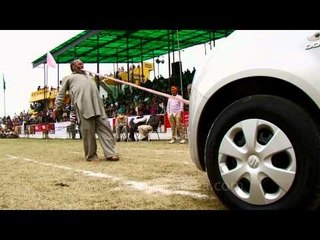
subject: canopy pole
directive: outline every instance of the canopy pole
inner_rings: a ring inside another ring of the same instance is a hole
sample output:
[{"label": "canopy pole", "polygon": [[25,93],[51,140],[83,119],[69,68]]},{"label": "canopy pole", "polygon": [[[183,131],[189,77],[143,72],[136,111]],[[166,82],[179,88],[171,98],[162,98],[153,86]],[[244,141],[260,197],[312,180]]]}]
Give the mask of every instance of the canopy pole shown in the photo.
[{"label": "canopy pole", "polygon": [[60,67],[58,62],[57,67],[57,91],[59,91],[59,77]]},{"label": "canopy pole", "polygon": [[143,59],[143,52],[142,43],[142,39],[140,39],[140,47],[141,55],[140,53],[141,59],[140,57],[141,65],[139,69],[139,74],[140,82],[144,83],[146,80],[144,74]]},{"label": "canopy pole", "polygon": [[179,30],[177,30],[177,42],[178,46],[179,62],[179,74],[180,80],[181,90],[181,94],[182,98],[184,98],[183,93],[183,85],[182,74],[181,53],[180,49],[179,34]]},{"label": "canopy pole", "polygon": [[[100,53],[99,48],[100,50],[99,43],[99,34],[95,35],[97,36],[97,43],[96,41],[97,47],[97,73],[100,73]],[[97,87],[100,93],[100,85],[97,81]]]},{"label": "canopy pole", "polygon": [[157,79],[156,78],[155,67],[155,61],[154,50],[152,51],[153,53],[153,67],[154,79],[153,80]]},{"label": "canopy pole", "polygon": [[169,87],[168,91],[170,92],[171,84],[172,83],[171,78],[171,64],[170,49],[170,32],[168,29],[167,35],[168,33],[167,37],[168,41],[168,67],[169,77],[168,75],[169,83]]},{"label": "canopy pole", "polygon": [[46,104],[45,98],[46,100],[46,90],[45,92],[46,85],[47,71],[47,66],[44,62],[44,83],[43,87],[44,93],[44,111],[45,109],[45,104],[46,106],[45,102]]}]

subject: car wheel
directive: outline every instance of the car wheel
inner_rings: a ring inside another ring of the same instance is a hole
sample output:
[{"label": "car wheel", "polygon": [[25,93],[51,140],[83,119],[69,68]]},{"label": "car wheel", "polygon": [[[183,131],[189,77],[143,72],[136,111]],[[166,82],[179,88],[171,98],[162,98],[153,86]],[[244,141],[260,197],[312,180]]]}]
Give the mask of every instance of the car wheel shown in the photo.
[{"label": "car wheel", "polygon": [[211,127],[206,141],[205,152],[205,158],[206,170],[213,190],[223,203],[231,209],[254,209],[258,210],[271,209],[316,208],[318,204],[319,167],[320,149],[320,140],[318,127],[309,115],[300,107],[294,103],[280,97],[265,95],[255,95],[238,100],[227,107],[217,118]]}]

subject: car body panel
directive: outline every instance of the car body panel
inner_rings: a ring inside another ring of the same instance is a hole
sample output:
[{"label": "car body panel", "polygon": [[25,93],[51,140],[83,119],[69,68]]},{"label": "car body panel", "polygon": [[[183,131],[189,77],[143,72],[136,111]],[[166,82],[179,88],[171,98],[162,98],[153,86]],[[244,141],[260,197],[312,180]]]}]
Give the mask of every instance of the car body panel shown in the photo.
[{"label": "car body panel", "polygon": [[270,79],[280,79],[289,82],[304,92],[320,107],[320,42],[318,34],[320,30],[286,30],[248,31],[240,30],[234,32],[226,38],[222,44],[215,50],[209,59],[200,70],[196,72],[192,86],[192,93],[190,98],[189,107],[190,112],[189,119],[189,146],[192,160],[198,169],[205,170],[200,163],[200,157],[197,144],[198,136],[202,129],[199,123],[204,109],[209,99],[223,87],[233,82],[244,78],[260,76],[271,77]]}]

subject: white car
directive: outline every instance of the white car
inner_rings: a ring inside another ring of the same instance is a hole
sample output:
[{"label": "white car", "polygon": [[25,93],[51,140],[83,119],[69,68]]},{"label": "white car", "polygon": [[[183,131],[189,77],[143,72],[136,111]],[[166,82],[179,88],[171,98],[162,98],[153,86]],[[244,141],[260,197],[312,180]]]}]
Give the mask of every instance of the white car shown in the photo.
[{"label": "white car", "polygon": [[216,47],[211,57],[203,67],[196,72],[192,87],[189,110],[189,145],[192,159],[198,169],[206,171],[214,192],[225,205],[232,209],[251,209],[256,210],[304,208],[313,209],[318,208],[320,197],[320,97],[320,30],[303,30],[249,31],[239,30],[230,34],[221,45]]}]

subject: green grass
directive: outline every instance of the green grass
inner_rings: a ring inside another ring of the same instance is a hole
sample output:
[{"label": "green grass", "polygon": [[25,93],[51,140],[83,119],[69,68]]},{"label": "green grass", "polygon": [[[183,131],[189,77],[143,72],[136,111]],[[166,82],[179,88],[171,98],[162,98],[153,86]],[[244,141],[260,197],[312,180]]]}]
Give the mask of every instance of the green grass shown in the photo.
[{"label": "green grass", "polygon": [[0,139],[0,162],[1,172],[0,179],[1,183],[0,190],[0,210],[36,210],[40,209],[53,210],[61,209],[88,210],[132,209],[137,210],[154,209],[167,210],[220,210],[225,208],[215,196],[210,186],[206,173],[198,170],[191,161],[187,144],[170,144],[166,141],[132,142],[118,142],[117,147],[120,154],[120,161],[116,162],[105,161],[98,141],[98,153],[100,160],[95,162],[86,162],[84,157],[82,140],[40,139],[20,139]]}]

